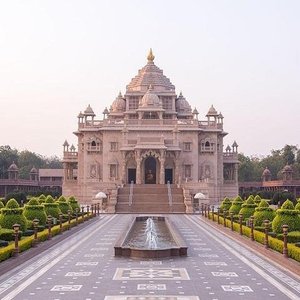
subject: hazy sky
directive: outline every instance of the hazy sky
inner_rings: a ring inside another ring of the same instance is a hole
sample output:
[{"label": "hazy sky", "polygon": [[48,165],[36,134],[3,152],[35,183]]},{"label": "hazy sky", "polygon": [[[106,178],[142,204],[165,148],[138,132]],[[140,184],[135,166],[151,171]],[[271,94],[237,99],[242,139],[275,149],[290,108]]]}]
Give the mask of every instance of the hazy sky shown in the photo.
[{"label": "hazy sky", "polygon": [[24,1],[0,0],[0,145],[9,145],[20,150],[26,149],[48,156],[55,155],[62,156],[62,145],[65,139],[76,145],[76,137],[71,133],[77,129],[77,114],[90,104],[100,119],[105,106],[109,107],[119,92],[124,93],[127,84],[147,62],[146,55],[151,46],[156,57],[155,62],[176,87],[177,94],[181,91],[193,107],[197,107],[200,119],[204,119],[211,104],[224,115],[224,127],[229,134],[225,140],[225,146],[236,140],[239,145],[239,151],[249,155],[268,154],[270,150],[282,148],[286,144],[299,144],[300,130],[300,1],[280,0],[202,0],[188,1],[163,0],[141,1],[110,0],[106,1],[78,0]]}]

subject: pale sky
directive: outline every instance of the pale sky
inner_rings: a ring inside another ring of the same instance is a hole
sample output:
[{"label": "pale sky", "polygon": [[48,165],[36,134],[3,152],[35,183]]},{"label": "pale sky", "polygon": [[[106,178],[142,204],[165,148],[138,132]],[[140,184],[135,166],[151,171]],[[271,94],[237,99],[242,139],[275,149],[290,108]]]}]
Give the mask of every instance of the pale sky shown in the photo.
[{"label": "pale sky", "polygon": [[126,85],[147,62],[146,57],[151,46],[155,56],[155,64],[160,67],[175,86],[177,94],[181,91],[193,108],[197,107],[200,119],[204,119],[211,104],[224,115],[224,129],[229,133],[224,142],[225,147],[236,139],[240,151],[248,155],[267,154],[273,149],[281,149],[286,143],[300,146],[300,1],[296,0],[192,0],[179,1],[171,0],[133,1],[117,0],[45,0],[27,1],[0,0],[0,145],[9,145],[20,150],[26,149],[47,156],[56,155],[62,157],[62,145],[65,139],[76,146],[76,137],[71,133],[77,129],[77,114],[90,103],[99,120],[105,107],[109,107],[120,91],[124,94]]}]

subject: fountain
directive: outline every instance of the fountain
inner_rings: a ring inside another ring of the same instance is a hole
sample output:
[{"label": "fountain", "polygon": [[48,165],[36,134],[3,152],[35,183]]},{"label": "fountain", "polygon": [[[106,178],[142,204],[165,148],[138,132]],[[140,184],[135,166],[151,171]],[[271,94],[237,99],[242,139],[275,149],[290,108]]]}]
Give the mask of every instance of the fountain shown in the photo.
[{"label": "fountain", "polygon": [[142,216],[133,218],[133,219],[129,226],[121,235],[115,246],[115,256],[135,257],[144,258],[159,258],[173,256],[187,256],[187,248],[178,231],[168,218],[160,216]]}]

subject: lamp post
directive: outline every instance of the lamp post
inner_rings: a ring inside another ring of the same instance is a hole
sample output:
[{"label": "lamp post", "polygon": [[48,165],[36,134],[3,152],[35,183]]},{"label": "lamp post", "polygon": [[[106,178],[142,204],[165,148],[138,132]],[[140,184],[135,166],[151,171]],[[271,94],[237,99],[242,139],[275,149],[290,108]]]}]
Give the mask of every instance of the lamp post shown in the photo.
[{"label": "lamp post", "polygon": [[230,216],[231,226],[231,231],[233,231],[233,219],[234,213],[232,212],[230,212]]},{"label": "lamp post", "polygon": [[288,230],[289,226],[284,224],[283,226],[282,224],[283,236],[283,240],[284,244],[283,249],[283,253],[284,257],[288,258],[288,251],[287,242]]},{"label": "lamp post", "polygon": [[269,225],[270,221],[269,220],[265,220],[264,223],[265,229],[264,227],[265,233],[265,248],[268,249],[269,247],[269,238],[268,240]]},{"label": "lamp post", "polygon": [[75,209],[76,223],[76,227],[78,224],[78,210],[80,209],[76,208]]},{"label": "lamp post", "polygon": [[253,242],[254,240],[254,216],[250,216],[250,229],[251,227],[250,238]]},{"label": "lamp post", "polygon": [[14,257],[18,256],[19,252],[19,233],[20,225],[16,223],[13,225],[14,235],[14,242],[15,246],[13,254]]},{"label": "lamp post", "polygon": [[59,230],[61,234],[63,230],[62,229],[62,222],[63,214],[61,213],[59,213]]},{"label": "lamp post", "polygon": [[218,207],[217,210],[217,223],[220,224],[220,207]]},{"label": "lamp post", "polygon": [[37,235],[38,229],[39,219],[35,218],[33,221],[34,237],[33,244],[32,242],[33,247],[36,247],[38,242],[38,238]]},{"label": "lamp post", "polygon": [[241,212],[239,215],[239,219],[240,231],[240,235],[243,235],[242,227],[244,226],[242,226],[243,224],[242,225],[243,219],[243,215]]},{"label": "lamp post", "polygon": [[84,206],[81,207],[82,217],[82,221],[84,221]]},{"label": "lamp post", "polygon": [[50,215],[49,214],[47,218],[48,232],[48,239],[49,241],[52,237],[51,229],[52,223],[52,216]]},{"label": "lamp post", "polygon": [[224,225],[225,228],[226,226],[226,216],[227,212],[224,208],[223,212],[223,216],[224,222],[223,226]]},{"label": "lamp post", "polygon": [[68,230],[70,230],[71,224],[71,210],[69,210],[67,211],[68,215]]}]

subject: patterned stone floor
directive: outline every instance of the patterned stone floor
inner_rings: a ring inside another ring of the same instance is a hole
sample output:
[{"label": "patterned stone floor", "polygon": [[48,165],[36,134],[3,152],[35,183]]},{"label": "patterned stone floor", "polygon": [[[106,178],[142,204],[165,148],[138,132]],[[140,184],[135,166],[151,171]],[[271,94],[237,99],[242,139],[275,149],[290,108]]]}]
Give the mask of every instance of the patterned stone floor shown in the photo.
[{"label": "patterned stone floor", "polygon": [[213,300],[234,299],[259,300],[276,299],[280,300],[291,299],[300,299],[300,285],[299,278],[284,272],[238,244],[202,221],[200,216],[173,215],[169,216],[182,235],[188,246],[188,257],[182,258],[171,258],[160,260],[146,260],[119,258],[114,257],[113,247],[123,229],[127,226],[131,219],[132,215],[112,215],[103,217],[67,240],[60,243],[40,255],[0,277],[0,298],[4,300],[12,299],[29,300],[42,299],[65,300],[70,299],[93,300]]}]

